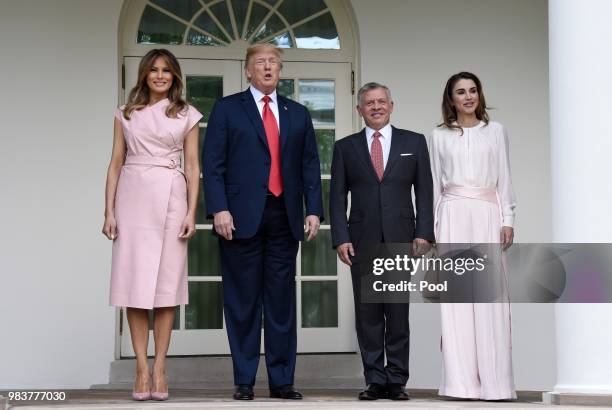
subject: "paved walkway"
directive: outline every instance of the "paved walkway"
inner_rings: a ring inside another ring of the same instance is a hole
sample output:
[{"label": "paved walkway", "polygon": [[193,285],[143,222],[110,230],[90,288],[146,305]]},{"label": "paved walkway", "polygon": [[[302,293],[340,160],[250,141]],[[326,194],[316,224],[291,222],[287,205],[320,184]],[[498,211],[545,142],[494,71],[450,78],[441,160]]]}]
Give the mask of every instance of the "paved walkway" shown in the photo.
[{"label": "paved walkway", "polygon": [[450,401],[442,401],[431,391],[411,391],[412,400],[403,402],[397,402],[386,400],[367,402],[356,400],[357,390],[303,389],[305,399],[301,401],[287,401],[267,398],[267,390],[256,390],[256,400],[248,402],[238,402],[231,399],[231,390],[172,389],[170,401],[164,402],[135,402],[130,399],[130,392],[126,390],[91,389],[93,390],[66,390],[67,401],[61,402],[33,402],[11,402],[9,408],[38,410],[47,409],[122,409],[126,410],[175,409],[293,409],[301,410],[314,409],[395,409],[399,408],[416,409],[499,409],[506,408],[515,409],[552,408],[556,409],[567,408],[576,409],[580,407],[544,405],[541,400],[541,392],[527,392],[519,393],[519,400],[514,402]]}]

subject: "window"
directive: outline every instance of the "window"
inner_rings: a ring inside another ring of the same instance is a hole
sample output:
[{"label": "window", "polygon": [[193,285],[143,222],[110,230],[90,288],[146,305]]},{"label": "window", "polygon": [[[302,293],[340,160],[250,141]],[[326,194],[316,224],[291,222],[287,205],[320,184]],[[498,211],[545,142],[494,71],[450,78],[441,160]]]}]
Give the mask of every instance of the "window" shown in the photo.
[{"label": "window", "polygon": [[283,48],[316,49],[341,49],[335,22],[329,9],[323,0],[148,0],[140,21],[137,37],[137,42],[141,44],[154,44],[208,46],[223,47],[235,42],[268,42]]}]

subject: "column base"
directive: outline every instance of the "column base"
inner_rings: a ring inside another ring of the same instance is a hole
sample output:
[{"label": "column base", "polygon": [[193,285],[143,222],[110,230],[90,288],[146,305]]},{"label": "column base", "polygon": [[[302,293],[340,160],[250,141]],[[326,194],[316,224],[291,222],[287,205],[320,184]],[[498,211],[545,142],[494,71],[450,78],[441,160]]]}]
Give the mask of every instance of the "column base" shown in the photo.
[{"label": "column base", "polygon": [[602,394],[580,393],[570,393],[548,392],[544,392],[542,395],[542,400],[544,404],[555,405],[570,405],[593,406],[612,406],[612,394]]}]

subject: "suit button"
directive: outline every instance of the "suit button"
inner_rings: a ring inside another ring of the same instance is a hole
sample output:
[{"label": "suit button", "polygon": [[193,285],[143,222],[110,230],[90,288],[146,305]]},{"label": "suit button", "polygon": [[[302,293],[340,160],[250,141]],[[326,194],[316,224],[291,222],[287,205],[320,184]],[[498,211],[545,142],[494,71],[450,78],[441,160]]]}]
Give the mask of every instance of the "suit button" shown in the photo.
[{"label": "suit button", "polygon": [[262,188],[265,189],[267,189],[267,184],[262,184]]}]

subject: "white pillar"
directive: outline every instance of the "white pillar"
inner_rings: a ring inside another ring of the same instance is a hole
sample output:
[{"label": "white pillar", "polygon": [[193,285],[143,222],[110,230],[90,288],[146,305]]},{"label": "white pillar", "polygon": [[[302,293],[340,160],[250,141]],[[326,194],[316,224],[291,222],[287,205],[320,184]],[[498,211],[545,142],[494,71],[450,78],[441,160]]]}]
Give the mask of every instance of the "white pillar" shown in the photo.
[{"label": "white pillar", "polygon": [[[612,109],[612,26],[609,21],[612,14],[612,0],[549,0],[549,54],[552,184],[553,212],[553,237],[555,242],[612,242]],[[612,304],[558,304],[556,310],[557,375],[556,393],[612,394]]]}]

